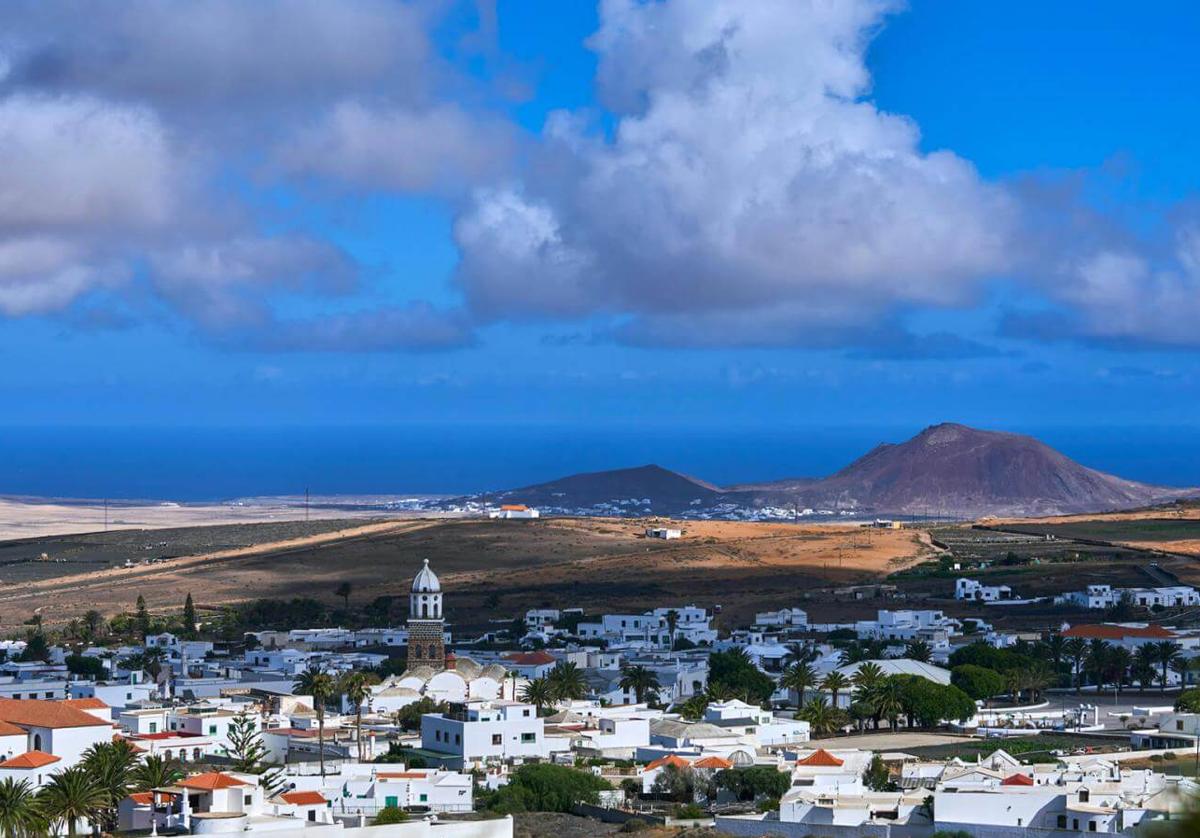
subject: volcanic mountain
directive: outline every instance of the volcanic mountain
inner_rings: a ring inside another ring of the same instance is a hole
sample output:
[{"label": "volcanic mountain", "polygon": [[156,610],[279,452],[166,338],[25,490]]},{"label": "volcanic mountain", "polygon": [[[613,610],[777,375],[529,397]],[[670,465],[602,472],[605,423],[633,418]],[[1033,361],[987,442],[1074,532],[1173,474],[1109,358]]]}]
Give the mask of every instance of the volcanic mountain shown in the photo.
[{"label": "volcanic mountain", "polygon": [[881,444],[830,477],[800,478],[722,488],[654,465],[571,476],[551,482],[500,493],[495,499],[561,510],[599,510],[674,514],[769,507],[794,507],[884,515],[932,515],[962,518],[989,515],[1040,515],[1103,511],[1135,507],[1195,494],[1197,490],[1168,488],[1135,482],[1087,468],[1028,435],[980,430],[950,423],[931,426],[903,444]]},{"label": "volcanic mountain", "polygon": [[828,478],[811,482],[781,481],[749,487],[734,487],[733,491],[751,493],[757,503],[801,501],[809,506],[860,509],[896,514],[929,514],[958,517],[989,515],[1037,515],[1101,511],[1134,507],[1187,495],[1189,491],[1135,482],[1087,468],[1028,435],[981,430],[949,423],[930,427],[901,444],[882,444]]}]

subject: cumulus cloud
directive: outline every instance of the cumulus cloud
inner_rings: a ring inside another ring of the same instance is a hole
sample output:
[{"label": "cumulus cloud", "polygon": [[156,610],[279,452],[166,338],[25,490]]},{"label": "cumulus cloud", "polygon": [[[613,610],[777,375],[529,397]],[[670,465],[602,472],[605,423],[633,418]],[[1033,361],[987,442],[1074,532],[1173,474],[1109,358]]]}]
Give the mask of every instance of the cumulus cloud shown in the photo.
[{"label": "cumulus cloud", "polygon": [[522,184],[483,191],[455,226],[463,257],[458,279],[475,311],[485,317],[586,315],[597,311],[634,316],[624,333],[637,342],[728,344],[775,342],[764,330],[781,329],[779,342],[826,343],[833,333],[867,325],[899,304],[960,305],[972,300],[977,280],[1005,268],[1016,209],[1006,192],[981,180],[969,163],[949,152],[922,153],[916,126],[904,117],[883,113],[864,98],[870,84],[863,57],[868,37],[893,4],[877,2],[664,2],[648,4],[616,0],[602,3],[602,24],[590,44],[599,56],[599,90],[618,118],[610,139],[588,128],[577,115],[560,114],[547,123],[542,159]]},{"label": "cumulus cloud", "polygon": [[370,107],[354,100],[339,103],[317,123],[301,130],[276,153],[280,167],[290,173],[328,178],[360,188],[421,192],[457,188],[489,179],[500,172],[513,150],[513,132],[508,124],[495,119],[482,119],[451,103],[424,109],[381,106]]}]

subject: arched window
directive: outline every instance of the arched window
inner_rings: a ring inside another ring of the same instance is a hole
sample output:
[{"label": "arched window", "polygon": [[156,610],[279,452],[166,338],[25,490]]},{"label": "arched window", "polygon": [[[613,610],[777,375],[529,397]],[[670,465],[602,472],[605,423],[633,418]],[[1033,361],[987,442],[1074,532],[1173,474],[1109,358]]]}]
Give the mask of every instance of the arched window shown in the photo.
[{"label": "arched window", "polygon": [[428,658],[432,659],[436,657],[436,647],[431,644],[428,648]]},{"label": "arched window", "polygon": [[422,655],[422,648],[418,645],[413,645],[413,655],[415,659],[421,659]]},{"label": "arched window", "polygon": [[197,761],[201,760],[202,752],[200,748],[193,748],[193,759]]},{"label": "arched window", "polygon": [[428,611],[428,605],[426,601],[422,601],[421,606],[421,616],[424,618],[429,616]]},{"label": "arched window", "polygon": [[33,738],[33,745],[32,750],[39,751],[42,749],[42,739],[40,734],[35,734]]}]

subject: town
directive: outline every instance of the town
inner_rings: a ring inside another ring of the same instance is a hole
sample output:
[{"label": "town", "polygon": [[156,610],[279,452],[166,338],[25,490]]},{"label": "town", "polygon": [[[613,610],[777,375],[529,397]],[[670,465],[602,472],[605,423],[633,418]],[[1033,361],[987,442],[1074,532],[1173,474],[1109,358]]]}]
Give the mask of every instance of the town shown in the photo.
[{"label": "town", "polygon": [[[479,635],[461,635],[443,616],[453,596],[429,561],[401,555],[396,562],[413,570],[404,624],[383,628],[318,627],[252,631],[237,639],[220,637],[187,596],[176,614],[151,614],[140,600],[128,614],[107,621],[94,611],[61,630],[34,616],[24,637],[5,641],[0,669],[0,823],[7,834],[110,832],[150,834],[331,834],[511,838],[516,816],[557,811],[623,827],[708,827],[732,836],[971,835],[1129,834],[1182,816],[1198,791],[1192,764],[1200,755],[1200,629],[1131,622],[1081,622],[1049,632],[1005,631],[937,611],[864,607],[861,620],[817,624],[795,605],[755,614],[752,624],[720,630],[713,607],[671,601],[637,613],[592,613],[582,605],[532,609]],[[1119,590],[1093,587],[1072,596],[1091,609],[1134,598],[1149,605],[1196,605],[1194,588]],[[960,599],[1001,604],[1015,594],[962,577],[946,593]],[[646,537],[678,537],[664,528]]]}]

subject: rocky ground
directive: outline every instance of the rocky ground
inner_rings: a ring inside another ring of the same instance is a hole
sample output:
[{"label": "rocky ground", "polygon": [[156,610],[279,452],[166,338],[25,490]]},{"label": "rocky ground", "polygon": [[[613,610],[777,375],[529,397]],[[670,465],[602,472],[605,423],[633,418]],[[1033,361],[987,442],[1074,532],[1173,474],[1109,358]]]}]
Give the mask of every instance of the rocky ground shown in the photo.
[{"label": "rocky ground", "polygon": [[616,824],[607,824],[594,819],[559,813],[525,813],[514,817],[514,838],[584,838],[620,834],[636,835],[640,838],[665,838],[685,835],[689,838],[724,838],[725,834],[710,828],[679,828],[657,827],[633,828]]}]

